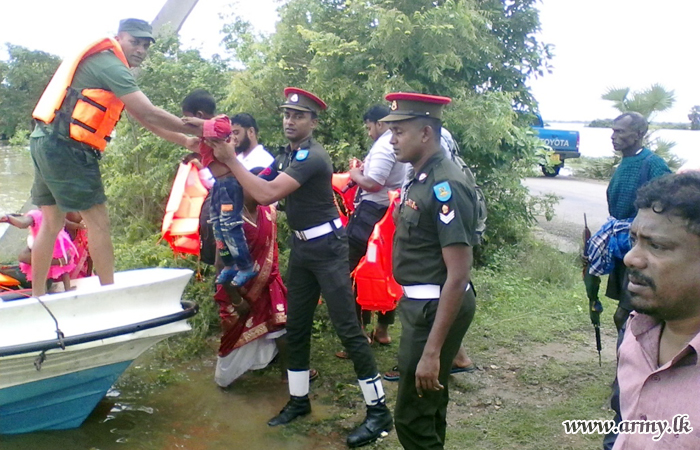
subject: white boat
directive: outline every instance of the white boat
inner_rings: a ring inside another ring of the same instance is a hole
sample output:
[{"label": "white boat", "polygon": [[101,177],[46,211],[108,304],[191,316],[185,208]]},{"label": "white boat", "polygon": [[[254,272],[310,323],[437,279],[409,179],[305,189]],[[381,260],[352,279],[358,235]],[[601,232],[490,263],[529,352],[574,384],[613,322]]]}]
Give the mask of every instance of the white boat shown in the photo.
[{"label": "white boat", "polygon": [[35,431],[74,428],[80,426],[107,391],[133,360],[154,344],[172,335],[191,330],[185,319],[197,313],[197,306],[190,302],[181,302],[182,293],[192,274],[190,270],[180,269],[152,268],[115,273],[114,285],[101,286],[97,277],[74,280],[75,290],[34,298],[0,301],[0,434],[15,434]]}]

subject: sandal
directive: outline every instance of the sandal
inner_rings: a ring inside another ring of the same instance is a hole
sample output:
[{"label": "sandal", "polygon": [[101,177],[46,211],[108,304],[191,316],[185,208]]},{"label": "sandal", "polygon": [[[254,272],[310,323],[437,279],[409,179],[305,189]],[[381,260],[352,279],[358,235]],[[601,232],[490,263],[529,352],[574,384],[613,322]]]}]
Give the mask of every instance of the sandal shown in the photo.
[{"label": "sandal", "polygon": [[[340,350],[335,353],[335,357],[342,359],[350,359],[349,355],[348,354],[345,350]],[[372,337],[368,335],[365,335],[370,345],[372,344]]]},{"label": "sandal", "polygon": [[400,377],[400,374],[398,370],[398,366],[394,366],[391,370],[384,373],[383,377],[385,381],[395,382],[399,381]]},{"label": "sandal", "polygon": [[[309,382],[313,382],[315,380],[319,378],[319,374],[318,370],[314,369],[309,369]],[[285,371],[282,376],[282,382],[284,383],[288,383],[288,380],[286,371]]]},{"label": "sandal", "polygon": [[469,373],[473,372],[477,370],[477,366],[473,363],[470,365],[465,367],[453,366],[450,371],[450,374],[465,373],[463,372]]},{"label": "sandal", "polygon": [[[394,366],[391,371],[385,372],[383,377],[385,381],[395,382],[400,380],[400,374],[398,370],[398,366]],[[465,373],[463,372],[470,373],[475,371],[479,368],[473,363],[472,365],[465,367],[461,367],[453,366],[450,371],[450,374]]]},{"label": "sandal", "polygon": [[319,378],[319,374],[318,370],[314,369],[310,369],[309,372],[309,381],[311,382]]}]

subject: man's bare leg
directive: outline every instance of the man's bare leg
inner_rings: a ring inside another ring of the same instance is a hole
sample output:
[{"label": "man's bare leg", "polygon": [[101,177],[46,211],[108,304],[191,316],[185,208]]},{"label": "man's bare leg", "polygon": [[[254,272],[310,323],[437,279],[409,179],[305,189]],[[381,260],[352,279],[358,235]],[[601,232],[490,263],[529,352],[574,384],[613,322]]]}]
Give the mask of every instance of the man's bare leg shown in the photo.
[{"label": "man's bare leg", "polygon": [[31,253],[32,287],[32,295],[36,297],[46,294],[46,284],[48,272],[53,258],[53,252],[57,235],[64,226],[65,214],[56,205],[40,206],[43,218],[42,223],[33,245]]},{"label": "man's bare leg", "polygon": [[465,349],[462,344],[459,349],[457,354],[453,360],[452,366],[458,368],[464,368],[469,367],[473,365],[473,363],[467,354]]},{"label": "man's bare leg", "polygon": [[114,284],[114,253],[110,233],[110,223],[107,209],[105,203],[92,206],[89,210],[80,211],[87,227],[88,233],[88,242],[89,252],[94,264],[94,269],[98,276],[102,285]]}]

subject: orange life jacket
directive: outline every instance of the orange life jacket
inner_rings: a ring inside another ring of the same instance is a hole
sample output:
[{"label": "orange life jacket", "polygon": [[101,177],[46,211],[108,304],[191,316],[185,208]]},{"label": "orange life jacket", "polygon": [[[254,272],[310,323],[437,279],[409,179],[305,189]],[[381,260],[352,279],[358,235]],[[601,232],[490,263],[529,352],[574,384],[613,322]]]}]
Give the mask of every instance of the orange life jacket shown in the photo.
[{"label": "orange life jacket", "polygon": [[350,185],[351,181],[348,171],[344,173],[334,173],[332,176],[332,189],[342,198],[343,209],[336,202],[336,206],[338,210],[342,224],[346,226],[349,220],[349,217],[354,210],[354,200],[357,193],[358,187],[356,184]]},{"label": "orange life jacket", "polygon": [[371,236],[368,241],[367,251],[352,274],[355,283],[357,295],[356,300],[363,310],[380,311],[384,312],[394,310],[403,294],[401,286],[395,280],[393,276],[392,259],[393,238],[395,230],[395,226],[392,216],[399,193],[398,189],[389,192],[390,205],[385,214],[375,226]]},{"label": "orange life jacket", "polygon": [[7,275],[0,273],[0,287],[17,287],[21,285],[20,281],[13,278]]},{"label": "orange life jacket", "polygon": [[191,254],[199,256],[200,252],[199,221],[200,211],[208,193],[207,189],[203,186],[198,174],[198,170],[191,163],[181,164],[177,173],[166,208],[166,212],[163,219],[162,228],[163,239],[167,241],[176,254]]},{"label": "orange life jacket", "polygon": [[[110,135],[120,118],[124,105],[113,92],[101,89],[83,89],[80,93],[71,87],[72,82],[79,63],[92,55],[105,51],[110,50],[129,68],[129,65],[119,43],[111,38],[104,38],[90,45],[73,58],[66,58],[61,64],[42,95],[32,114],[34,118],[48,124],[64,120],[68,122],[69,136],[72,140],[85,144],[103,152],[110,139]],[[60,124],[54,123],[55,128]]]}]

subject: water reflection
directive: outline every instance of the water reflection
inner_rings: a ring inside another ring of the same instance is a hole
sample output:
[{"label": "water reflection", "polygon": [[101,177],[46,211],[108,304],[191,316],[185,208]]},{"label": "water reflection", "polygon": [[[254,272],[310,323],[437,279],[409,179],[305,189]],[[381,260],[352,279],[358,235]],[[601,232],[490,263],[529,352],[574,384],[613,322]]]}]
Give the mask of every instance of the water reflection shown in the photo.
[{"label": "water reflection", "polygon": [[[295,436],[283,427],[271,428],[265,423],[279,411],[288,397],[287,386],[278,380],[278,367],[267,369],[274,372],[274,382],[269,374],[249,373],[241,379],[239,385],[226,390],[219,389],[213,381],[213,369],[204,362],[193,367],[176,369],[178,381],[149,393],[143,384],[118,384],[118,390],[112,389],[80,428],[72,430],[40,432],[14,436],[0,436],[0,449],[5,450],[201,450],[247,450],[268,449],[293,450],[310,449],[323,450],[344,448],[344,438],[339,436]],[[327,412],[316,401],[310,420],[316,421],[324,419]]]},{"label": "water reflection", "polygon": [[0,212],[15,212],[21,208],[30,195],[30,191],[33,180],[33,167],[28,148],[0,146]]},{"label": "water reflection", "polygon": [[[596,157],[613,156],[614,152],[611,141],[611,129],[607,128],[593,128],[587,127],[582,123],[576,123],[560,122],[548,124],[552,128],[563,130],[576,130],[580,132],[580,151],[583,156]],[[662,129],[654,131],[651,135],[652,139],[662,139],[674,142],[676,144],[672,150],[673,154],[686,161],[700,163],[700,131],[680,130],[672,130]]]},{"label": "water reflection", "polygon": [[[0,146],[0,214],[12,213],[18,212],[30,196],[30,191],[33,180],[33,167],[28,148]],[[0,224],[0,237],[8,226],[4,224]]]}]

